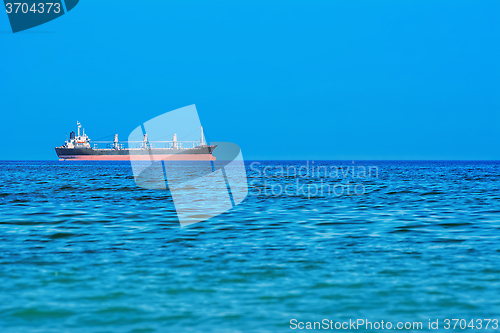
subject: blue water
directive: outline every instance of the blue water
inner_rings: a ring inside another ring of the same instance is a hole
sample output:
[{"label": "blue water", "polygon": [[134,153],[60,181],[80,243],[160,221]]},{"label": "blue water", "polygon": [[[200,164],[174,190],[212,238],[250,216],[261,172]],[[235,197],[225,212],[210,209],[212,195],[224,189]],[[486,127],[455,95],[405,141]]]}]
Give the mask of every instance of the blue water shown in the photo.
[{"label": "blue water", "polygon": [[[181,228],[168,192],[136,188],[129,164],[114,162],[0,162],[0,332],[257,332],[290,331],[290,320],[317,321],[327,318],[336,321],[363,318],[375,321],[422,321],[427,328],[428,319],[464,318],[500,318],[500,162],[315,162],[316,166],[341,167],[375,166],[379,173],[364,178],[352,174],[295,176],[282,174],[279,170],[306,165],[301,161],[262,162],[248,166],[249,195],[245,201],[228,212],[204,222]],[[363,194],[314,193],[321,187],[356,183]],[[310,186],[311,191],[295,191],[304,184]],[[288,194],[278,189],[289,184]]]}]

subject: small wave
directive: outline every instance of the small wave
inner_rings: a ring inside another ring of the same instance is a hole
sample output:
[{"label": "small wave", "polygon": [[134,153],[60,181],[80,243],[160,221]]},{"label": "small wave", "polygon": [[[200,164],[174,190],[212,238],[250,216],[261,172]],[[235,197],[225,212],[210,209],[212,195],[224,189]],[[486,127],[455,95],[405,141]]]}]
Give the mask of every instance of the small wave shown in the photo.
[{"label": "small wave", "polygon": [[435,191],[430,191],[432,192],[427,192],[420,194],[421,196],[436,195],[440,195],[444,194],[443,192]]},{"label": "small wave", "polygon": [[438,239],[431,242],[435,243],[461,243],[467,241],[464,239],[451,239],[447,238],[449,239]]},{"label": "small wave", "polygon": [[35,308],[29,308],[21,310],[13,312],[13,316],[20,318],[26,319],[30,319],[53,318],[61,318],[68,317],[74,315],[74,312],[66,310],[59,309],[55,310],[43,310]]},{"label": "small wave", "polygon": [[25,203],[30,202],[30,200],[22,199],[15,199],[10,202],[12,203]]},{"label": "small wave", "polygon": [[67,233],[61,232],[63,233],[57,233],[49,236],[50,239],[56,239],[67,238],[72,237],[77,235],[72,233]]},{"label": "small wave", "polygon": [[411,229],[405,228],[399,228],[395,230],[394,230],[388,233],[404,233],[416,231]]},{"label": "small wave", "polygon": [[469,222],[457,222],[455,223],[441,223],[438,225],[445,227],[453,227],[464,226],[468,226],[472,224]]},{"label": "small wave", "polygon": [[387,195],[403,194],[408,194],[413,193],[412,191],[404,190],[400,191],[392,191],[387,193]]}]

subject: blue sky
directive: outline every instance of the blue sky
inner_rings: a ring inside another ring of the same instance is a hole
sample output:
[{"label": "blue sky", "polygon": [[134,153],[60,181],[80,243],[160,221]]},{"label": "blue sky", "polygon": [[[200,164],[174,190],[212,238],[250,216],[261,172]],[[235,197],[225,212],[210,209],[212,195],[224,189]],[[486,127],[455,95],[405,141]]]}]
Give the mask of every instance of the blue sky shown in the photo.
[{"label": "blue sky", "polygon": [[107,1],[85,0],[63,17],[25,32],[12,35],[6,14],[0,15],[0,90],[1,106],[0,139],[3,144],[0,159],[57,159],[53,148],[63,143],[68,132],[75,129],[76,120],[82,122],[89,136],[95,139],[118,132],[123,140],[140,124],[167,111],[195,103],[209,140],[234,142],[241,146],[245,159],[500,159],[500,30],[498,26],[499,1],[292,1]]}]

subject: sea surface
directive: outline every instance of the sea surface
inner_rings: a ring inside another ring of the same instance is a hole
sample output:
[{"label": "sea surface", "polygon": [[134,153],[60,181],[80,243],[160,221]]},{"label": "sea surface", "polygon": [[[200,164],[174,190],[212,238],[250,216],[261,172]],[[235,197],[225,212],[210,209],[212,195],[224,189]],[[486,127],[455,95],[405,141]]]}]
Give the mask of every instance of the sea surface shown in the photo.
[{"label": "sea surface", "polygon": [[181,228],[168,191],[142,189],[136,186],[129,163],[118,162],[0,161],[0,332],[291,332],[290,319],[300,322],[328,320],[340,322],[364,318],[372,321],[421,322],[426,329],[430,320],[438,320],[441,329],[446,318],[471,319],[500,319],[500,162],[468,162],[270,161],[246,162],[250,194],[243,202],[227,212],[200,223]]}]

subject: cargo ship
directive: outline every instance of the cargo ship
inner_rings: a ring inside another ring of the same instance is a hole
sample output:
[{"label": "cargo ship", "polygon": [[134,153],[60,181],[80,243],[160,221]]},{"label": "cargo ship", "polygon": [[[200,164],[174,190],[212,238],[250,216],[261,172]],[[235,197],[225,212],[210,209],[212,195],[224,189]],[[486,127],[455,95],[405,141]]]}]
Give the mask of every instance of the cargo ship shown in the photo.
[{"label": "cargo ship", "polygon": [[[77,132],[70,132],[69,139],[65,141],[64,145],[55,148],[56,153],[60,161],[82,160],[85,161],[93,160],[100,161],[124,161],[133,160],[156,161],[166,160],[177,161],[212,161],[216,158],[211,154],[218,145],[208,145],[205,141],[202,127],[200,127],[201,133],[200,142],[194,141],[178,141],[175,133],[171,141],[148,141],[147,133],[144,133],[142,141],[129,141],[125,144],[118,142],[118,134],[114,134],[114,141],[94,141],[92,148],[90,138],[86,135],[84,130],[79,122],[77,122]],[[107,144],[107,148],[102,149],[98,148],[98,144],[103,144]],[[130,147],[131,144],[136,144],[135,148]]]}]

